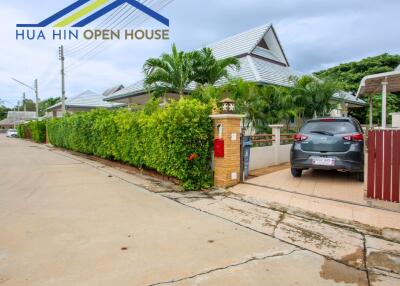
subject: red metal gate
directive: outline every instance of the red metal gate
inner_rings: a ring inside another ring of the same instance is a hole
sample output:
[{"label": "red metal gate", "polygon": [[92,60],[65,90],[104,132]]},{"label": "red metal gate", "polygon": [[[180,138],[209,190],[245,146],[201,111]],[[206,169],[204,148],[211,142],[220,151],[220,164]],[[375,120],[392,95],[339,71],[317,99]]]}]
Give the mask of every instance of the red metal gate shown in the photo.
[{"label": "red metal gate", "polygon": [[399,202],[400,192],[400,130],[371,130],[368,134],[368,171],[367,194],[368,198],[394,202]]}]

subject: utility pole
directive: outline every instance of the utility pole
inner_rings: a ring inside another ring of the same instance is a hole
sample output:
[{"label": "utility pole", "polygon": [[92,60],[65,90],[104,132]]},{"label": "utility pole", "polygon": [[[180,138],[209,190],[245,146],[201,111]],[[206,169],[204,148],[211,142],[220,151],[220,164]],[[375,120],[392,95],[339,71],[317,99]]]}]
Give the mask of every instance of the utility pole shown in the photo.
[{"label": "utility pole", "polygon": [[35,92],[36,100],[36,117],[39,118],[39,96],[38,85],[38,81],[36,78],[34,82],[34,87],[31,86],[18,80],[14,78],[10,78],[14,81],[26,87],[27,87]]},{"label": "utility pole", "polygon": [[64,62],[65,58],[64,57],[64,48],[62,44],[59,48],[59,59],[61,62],[61,81],[62,95],[61,99],[62,103],[62,114],[64,115],[66,111],[65,104],[65,79]]},{"label": "utility pole", "polygon": [[22,104],[23,102],[23,109],[25,113],[26,111],[26,96],[24,91],[23,94],[23,99]]},{"label": "utility pole", "polygon": [[34,86],[36,101],[36,117],[39,118],[39,96],[38,85],[38,81],[36,78],[34,82]]}]

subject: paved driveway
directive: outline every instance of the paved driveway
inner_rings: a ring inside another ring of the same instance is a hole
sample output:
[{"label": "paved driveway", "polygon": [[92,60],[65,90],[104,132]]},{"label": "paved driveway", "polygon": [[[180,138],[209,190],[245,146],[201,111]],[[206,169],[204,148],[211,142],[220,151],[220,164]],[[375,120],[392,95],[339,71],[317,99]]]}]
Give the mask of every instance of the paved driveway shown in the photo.
[{"label": "paved driveway", "polygon": [[364,197],[364,183],[358,181],[353,174],[347,173],[342,173],[337,171],[313,170],[304,170],[301,178],[295,178],[291,175],[290,168],[249,179],[247,183],[276,188],[279,188],[296,193],[338,200],[351,202],[361,204],[366,204]]},{"label": "paved driveway", "polygon": [[[0,285],[151,285],[172,284],[181,285],[300,285],[367,285],[367,276],[363,268],[362,255],[357,258],[351,267],[304,247],[299,247],[291,240],[285,241],[286,231],[277,225],[273,228],[282,238],[277,238],[264,232],[228,219],[214,211],[202,210],[189,204],[146,191],[137,185],[143,183],[143,179],[58,151],[52,150],[45,146],[0,136]],[[355,243],[345,251],[353,252],[363,241],[355,234],[350,234]],[[215,204],[205,201],[206,206]],[[262,223],[260,227],[271,227]]]}]

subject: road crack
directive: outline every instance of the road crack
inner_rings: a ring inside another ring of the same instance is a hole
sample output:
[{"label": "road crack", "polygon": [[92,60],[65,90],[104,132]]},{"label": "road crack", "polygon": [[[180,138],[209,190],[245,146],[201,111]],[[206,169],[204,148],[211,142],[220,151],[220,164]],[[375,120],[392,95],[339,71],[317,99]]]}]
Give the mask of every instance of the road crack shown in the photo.
[{"label": "road crack", "polygon": [[362,233],[363,243],[363,254],[364,266],[367,279],[368,286],[370,286],[371,285],[370,280],[370,275],[369,270],[367,264],[367,253],[366,238],[365,234]]},{"label": "road crack", "polygon": [[271,258],[281,257],[288,256],[294,253],[295,252],[302,251],[304,250],[298,249],[294,249],[289,252],[285,253],[282,253],[282,252],[264,256],[260,257],[253,257],[251,258],[241,262],[215,268],[202,272],[189,276],[177,279],[149,284],[149,286],[165,285],[170,284],[176,283],[187,280],[210,274],[214,272],[225,270],[231,268],[238,267],[254,261],[258,261],[265,260]]}]

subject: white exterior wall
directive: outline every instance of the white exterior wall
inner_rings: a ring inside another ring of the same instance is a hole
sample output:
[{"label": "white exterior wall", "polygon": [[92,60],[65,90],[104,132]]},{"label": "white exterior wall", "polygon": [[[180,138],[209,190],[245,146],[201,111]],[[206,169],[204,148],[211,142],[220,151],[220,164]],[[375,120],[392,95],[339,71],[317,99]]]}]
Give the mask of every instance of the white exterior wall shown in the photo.
[{"label": "white exterior wall", "polygon": [[400,128],[400,113],[396,113],[392,114],[392,127],[396,128]]},{"label": "white exterior wall", "polygon": [[[290,161],[290,151],[292,144],[285,144],[287,145],[271,146],[259,147],[255,147],[251,148],[250,153],[250,165],[249,169],[252,170],[260,169],[280,164],[285,163]],[[277,158],[275,157],[275,153],[277,153]]]},{"label": "white exterior wall", "polygon": [[332,117],[347,117],[348,115],[348,106],[344,103],[338,103],[336,108],[331,110],[330,115]]}]

